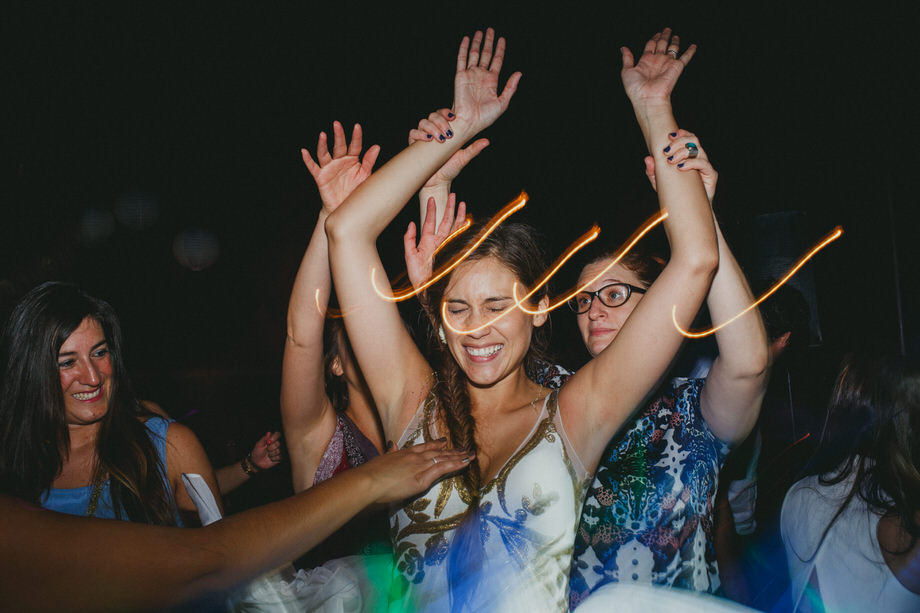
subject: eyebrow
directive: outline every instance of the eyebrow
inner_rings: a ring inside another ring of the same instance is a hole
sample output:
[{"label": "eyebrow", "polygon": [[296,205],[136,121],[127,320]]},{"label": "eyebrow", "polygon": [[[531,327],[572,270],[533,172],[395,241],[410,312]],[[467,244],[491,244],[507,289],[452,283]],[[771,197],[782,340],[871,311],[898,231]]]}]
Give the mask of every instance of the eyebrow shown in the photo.
[{"label": "eyebrow", "polygon": [[[501,296],[497,297],[490,297],[483,300],[487,303],[502,302],[500,301],[514,300],[514,298],[510,296]],[[446,299],[445,302],[450,303],[454,303],[466,305],[470,304],[466,301],[461,299]]]},{"label": "eyebrow", "polygon": [[[107,340],[103,339],[103,340],[98,342],[90,348],[90,352],[91,352],[99,348],[100,346],[107,345]],[[71,351],[67,352],[59,352],[59,357],[76,355],[78,353],[75,351]]]}]

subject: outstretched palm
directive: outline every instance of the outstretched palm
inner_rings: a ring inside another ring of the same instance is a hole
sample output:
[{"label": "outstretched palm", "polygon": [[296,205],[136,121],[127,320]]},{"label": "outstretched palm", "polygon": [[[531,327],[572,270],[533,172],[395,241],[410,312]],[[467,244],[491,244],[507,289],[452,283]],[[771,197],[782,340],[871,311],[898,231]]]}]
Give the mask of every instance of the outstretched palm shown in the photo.
[{"label": "outstretched palm", "polygon": [[695,53],[696,48],[693,44],[678,58],[679,39],[676,35],[671,37],[671,29],[667,28],[662,32],[658,33],[648,41],[638,62],[635,65],[631,51],[624,47],[622,51],[623,65],[621,76],[625,90],[631,101],[667,101],[683,70]]},{"label": "outstretched palm", "polygon": [[333,126],[334,142],[332,155],[328,152],[327,138],[324,132],[320,134],[317,147],[317,161],[314,161],[306,149],[302,150],[303,161],[315,181],[321,197],[324,209],[328,214],[335,210],[371,173],[380,149],[376,144],[367,150],[362,161],[360,156],[362,145],[362,132],[359,124],[355,125],[350,144],[346,144],[343,127],[336,121]]},{"label": "outstretched palm", "polygon": [[490,27],[486,32],[484,43],[482,32],[476,31],[471,43],[467,37],[463,38],[458,54],[454,88],[454,99],[453,108],[459,118],[472,124],[478,131],[490,125],[507,109],[522,74],[517,72],[510,76],[501,94],[497,92],[499,76],[504,58],[505,40],[501,37],[495,44],[493,31]]}]

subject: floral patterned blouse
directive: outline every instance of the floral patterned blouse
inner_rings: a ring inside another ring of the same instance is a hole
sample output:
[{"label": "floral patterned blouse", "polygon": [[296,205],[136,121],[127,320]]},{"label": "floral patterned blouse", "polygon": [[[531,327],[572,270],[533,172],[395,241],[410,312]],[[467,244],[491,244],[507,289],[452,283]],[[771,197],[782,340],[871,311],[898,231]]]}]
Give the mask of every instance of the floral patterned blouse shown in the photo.
[{"label": "floral patterned blouse", "polygon": [[[445,612],[463,603],[469,611],[520,611],[530,613],[568,610],[568,576],[578,515],[590,477],[569,443],[557,410],[557,392],[547,395],[532,430],[497,475],[482,487],[478,509],[463,522],[472,499],[460,477],[449,477],[434,484],[430,490],[392,513],[390,524],[398,571],[408,584],[403,605],[406,610]],[[434,397],[430,396],[419,410],[400,440],[400,448],[437,438]]]},{"label": "floral patterned blouse", "polygon": [[673,586],[714,593],[720,584],[712,542],[712,510],[718,484],[718,472],[730,448],[710,431],[701,414],[699,396],[705,379],[674,378],[660,395],[635,416],[632,426],[618,434],[604,453],[584,505],[577,534],[570,583],[571,608],[577,607],[595,588],[610,582],[629,582]]}]

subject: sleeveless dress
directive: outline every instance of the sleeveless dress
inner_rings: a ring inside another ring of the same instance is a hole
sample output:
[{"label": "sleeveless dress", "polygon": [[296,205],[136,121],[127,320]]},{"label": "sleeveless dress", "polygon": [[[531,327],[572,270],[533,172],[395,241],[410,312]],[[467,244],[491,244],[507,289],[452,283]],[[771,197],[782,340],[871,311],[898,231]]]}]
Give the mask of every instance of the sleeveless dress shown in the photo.
[{"label": "sleeveless dress", "polygon": [[[50,488],[42,496],[40,500],[41,506],[47,509],[73,515],[81,516],[85,515],[92,495],[93,485],[74,488]],[[163,471],[163,479],[166,490],[171,500],[173,496],[172,489],[166,476],[166,433],[172,421],[159,416],[152,416],[144,423],[148,436],[155,447],[160,464]],[[116,519],[111,494],[110,483],[108,479],[103,485],[93,516],[99,518]],[[126,514],[122,508],[121,513],[121,519],[126,519]]]},{"label": "sleeveless dress", "polygon": [[[296,560],[293,565],[298,568],[311,569],[319,567],[332,560],[352,556],[391,553],[387,524],[386,509],[379,511],[361,513],[347,522],[339,529]],[[323,454],[314,476],[314,486],[344,471],[362,465],[380,454],[375,446],[346,414],[340,412],[336,417],[336,428]]]},{"label": "sleeveless dress", "polygon": [[[482,488],[478,510],[462,522],[472,498],[459,477],[445,478],[391,515],[391,536],[394,544],[397,570],[407,585],[401,610],[432,611],[482,611],[524,611],[531,613],[568,610],[568,577],[576,525],[590,476],[567,439],[558,411],[558,392],[547,395],[532,430],[497,475]],[[398,442],[400,449],[437,438],[434,397],[429,395]]]},{"label": "sleeveless dress", "polygon": [[603,454],[585,503],[577,533],[570,581],[572,609],[578,606],[595,590],[612,582],[680,587],[700,592],[716,593],[720,585],[712,539],[713,505],[718,485],[718,473],[729,451],[728,445],[715,437],[703,418],[700,407],[700,393],[706,379],[675,378],[614,437]]}]

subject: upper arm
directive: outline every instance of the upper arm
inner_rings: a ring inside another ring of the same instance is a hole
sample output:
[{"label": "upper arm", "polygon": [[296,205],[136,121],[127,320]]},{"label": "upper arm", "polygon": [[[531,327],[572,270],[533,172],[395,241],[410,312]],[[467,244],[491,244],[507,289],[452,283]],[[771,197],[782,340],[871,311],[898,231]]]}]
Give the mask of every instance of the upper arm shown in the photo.
[{"label": "upper arm", "polygon": [[181,478],[182,473],[193,473],[200,474],[211,490],[218,504],[223,512],[221,497],[214,470],[199,440],[192,430],[185,426],[174,422],[169,425],[166,437],[166,462],[167,474],[178,508],[183,511],[197,511],[196,507],[183,484]]},{"label": "upper arm", "polygon": [[705,296],[711,279],[712,270],[678,265],[671,261],[641,300],[611,343],[573,376],[560,392],[560,407],[566,429],[586,467],[592,468],[612,436],[643,402],[665,374],[684,338],[671,322],[672,306],[677,305],[677,320],[684,328],[689,326]]},{"label": "upper arm", "polygon": [[764,395],[768,378],[767,370],[747,375],[734,373],[721,354],[714,362],[701,393],[700,401],[702,415],[709,428],[718,439],[730,444],[740,444],[748,435],[756,424]]},{"label": "upper arm", "polygon": [[324,371],[322,361],[322,346],[320,334],[315,344],[305,346],[296,344],[292,338],[288,337],[283,355],[281,398],[281,412],[285,443],[288,449],[292,472],[292,477],[295,493],[308,488],[313,484],[314,474],[327,444],[334,432],[336,421],[334,407],[325,392]]},{"label": "upper arm", "polygon": [[347,332],[355,358],[365,379],[379,413],[386,437],[391,440],[398,438],[424,398],[430,385],[430,367],[404,325],[395,302],[386,299],[392,296],[387,277],[373,242],[337,240],[330,234],[330,252],[334,282],[343,312]]}]

